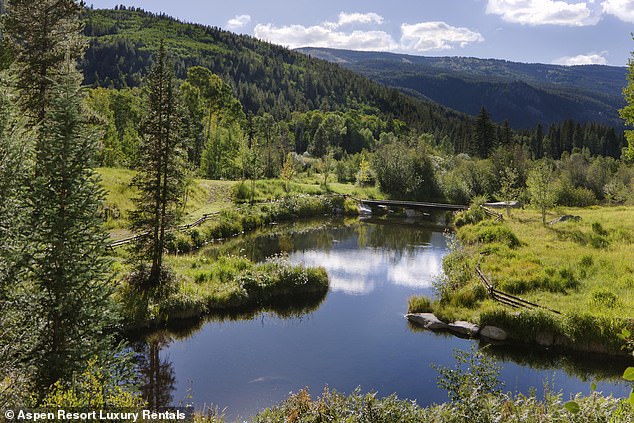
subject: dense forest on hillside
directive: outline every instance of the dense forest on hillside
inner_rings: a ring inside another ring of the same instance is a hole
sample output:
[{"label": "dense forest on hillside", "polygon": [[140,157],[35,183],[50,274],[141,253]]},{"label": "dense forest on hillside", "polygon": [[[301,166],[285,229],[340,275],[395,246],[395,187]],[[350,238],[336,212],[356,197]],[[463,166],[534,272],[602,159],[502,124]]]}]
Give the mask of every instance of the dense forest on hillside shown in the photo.
[{"label": "dense forest on hillside", "polygon": [[621,128],[622,124],[616,110],[624,105],[621,92],[626,82],[626,68],[600,65],[570,66],[518,63],[502,60],[459,57],[431,57],[386,53],[363,52],[317,48],[303,48],[298,50],[311,56],[334,62],[386,85],[398,88],[407,93],[430,99],[446,106],[472,115],[477,113],[480,107],[485,106],[496,121],[508,120],[514,128],[529,128],[540,124],[545,125],[571,119],[581,122],[598,122]]},{"label": "dense forest on hillside", "polygon": [[338,111],[357,109],[364,113],[377,113],[389,123],[394,117],[419,130],[454,139],[467,139],[472,119],[431,102],[417,100],[325,61],[313,59],[299,53],[243,35],[239,35],[213,27],[183,23],[163,15],[158,15],[139,10],[120,7],[115,10],[88,10],[85,17],[85,34],[90,37],[90,44],[82,65],[87,84],[110,88],[134,87],[138,86],[161,39],[165,39],[166,48],[174,62],[176,77],[185,78],[187,68],[195,65],[206,67],[229,83],[247,113],[258,114],[269,113],[277,120],[290,119],[291,113],[313,110]]},{"label": "dense forest on hillside", "polygon": [[[294,146],[295,152],[322,155],[331,147],[348,154],[377,147],[383,133],[401,134],[409,130],[432,135],[435,143],[454,153],[485,154],[492,146],[506,144],[514,140],[527,144],[535,157],[548,156],[558,158],[563,151],[587,147],[591,154],[607,155],[618,158],[625,143],[621,133],[603,124],[553,123],[549,130],[536,126],[520,134],[511,134],[510,125],[498,125],[491,110],[487,110],[487,125],[492,125],[496,138],[485,141],[489,146],[478,145],[476,119],[453,111],[423,98],[414,98],[376,83],[327,61],[317,59],[243,35],[237,35],[217,28],[180,22],[171,18],[121,6],[113,10],[89,10],[85,12],[85,33],[91,40],[82,65],[86,83],[93,86],[121,89],[113,106],[119,138],[122,142],[125,128],[132,129],[138,122],[127,106],[121,108],[121,99],[129,97],[126,93],[138,86],[149,65],[161,39],[165,40],[167,52],[174,64],[176,76],[185,80],[188,68],[201,65],[219,76],[240,104],[251,123],[251,116],[266,116],[286,138],[285,144]],[[558,104],[555,100],[551,106],[541,104],[542,110],[532,107],[537,113],[557,115]],[[488,99],[477,90],[464,97],[472,98],[473,106]],[[507,97],[497,91],[498,86],[491,86],[491,93],[501,105]],[[314,146],[314,139],[329,139],[327,147]],[[573,124],[575,131],[562,131],[556,128]],[[462,86],[458,84],[451,90],[440,88],[446,96]],[[323,133],[326,128],[339,131],[339,135]],[[193,148],[193,155],[200,156],[201,146]],[[132,124],[122,121],[132,115]],[[610,79],[603,78],[601,85],[607,85]],[[573,77],[561,77],[562,84]],[[249,138],[253,138],[253,129],[249,129]],[[548,135],[544,147],[544,131]],[[590,86],[587,76],[583,83]]]}]

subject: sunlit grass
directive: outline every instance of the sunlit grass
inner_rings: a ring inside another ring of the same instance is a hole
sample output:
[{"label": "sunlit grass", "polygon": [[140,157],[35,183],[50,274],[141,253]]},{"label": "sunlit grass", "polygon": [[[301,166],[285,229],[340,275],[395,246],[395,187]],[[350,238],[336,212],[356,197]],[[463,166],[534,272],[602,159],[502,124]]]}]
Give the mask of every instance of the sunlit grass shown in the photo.
[{"label": "sunlit grass", "polygon": [[[634,207],[589,207],[591,208],[556,209],[551,218],[563,215],[579,216],[581,220],[542,225],[540,213],[532,210],[517,210],[501,224],[488,221],[463,226],[456,232],[461,245],[445,258],[443,264],[445,276],[437,285],[438,298],[429,307],[439,318],[447,320],[468,320],[482,324],[496,324],[510,331],[513,338],[529,342],[542,330],[561,338],[564,345],[584,344],[597,351],[606,347],[616,353],[625,342],[618,336],[623,328],[633,328],[634,313]],[[515,295],[549,309],[559,311],[561,315],[544,310],[540,312],[513,309],[489,299],[482,282],[474,271],[477,264],[494,288]],[[410,300],[410,311],[416,311],[422,300]]]}]

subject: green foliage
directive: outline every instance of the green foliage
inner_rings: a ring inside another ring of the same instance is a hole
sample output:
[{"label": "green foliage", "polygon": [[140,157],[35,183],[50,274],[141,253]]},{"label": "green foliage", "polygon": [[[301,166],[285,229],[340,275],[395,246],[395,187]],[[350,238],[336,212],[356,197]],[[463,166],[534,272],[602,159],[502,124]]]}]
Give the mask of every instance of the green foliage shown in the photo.
[{"label": "green foliage", "polygon": [[541,210],[542,218],[542,222],[545,226],[546,220],[545,216],[547,210],[556,204],[556,199],[552,184],[553,174],[550,162],[542,161],[537,163],[529,173],[527,180],[527,187],[530,194],[531,203]]},{"label": "green foliage", "polygon": [[484,404],[477,399],[483,395],[489,394],[494,396],[500,394],[502,385],[498,378],[500,366],[496,364],[490,356],[472,347],[471,351],[454,350],[454,357],[456,361],[456,368],[435,367],[439,374],[438,379],[438,385],[447,391],[451,401],[456,403],[457,408],[466,413],[467,420],[482,421],[478,416],[482,410]]},{"label": "green foliage", "polygon": [[536,290],[541,290],[556,293],[566,293],[572,289],[576,289],[579,285],[579,280],[573,271],[566,265],[557,268],[549,267],[545,267],[536,272],[505,278],[497,282],[497,287],[502,290],[514,294],[520,294]]},{"label": "green foliage", "polygon": [[485,310],[481,313],[479,322],[481,326],[491,325],[499,327],[509,332],[510,337],[521,342],[525,342],[529,343],[533,342],[539,333],[548,333],[557,336],[564,333],[563,324],[557,316],[550,312],[543,310],[524,310],[516,313],[506,309],[498,308],[490,310]]},{"label": "green foliage", "polygon": [[83,26],[79,14],[82,6],[74,0],[43,0],[35,3],[27,0],[7,0],[7,12],[3,17],[3,31],[15,56],[14,69],[16,76],[16,85],[20,93],[20,105],[25,115],[32,119],[33,124],[43,121],[54,98],[55,82],[54,75],[61,70],[68,59],[74,63],[85,49],[86,40],[79,35]]},{"label": "green foliage", "polygon": [[433,312],[433,308],[432,306],[431,299],[427,297],[423,296],[413,296],[408,299],[408,313],[426,313]]},{"label": "green foliage", "polygon": [[185,318],[197,318],[212,312],[267,309],[279,305],[315,301],[319,302],[328,290],[328,276],[323,268],[309,268],[292,265],[282,257],[273,258],[266,262],[255,264],[243,257],[229,256],[221,256],[215,260],[209,260],[203,255],[191,257],[175,257],[170,260],[180,274],[174,290],[159,297],[150,298],[150,302],[129,283],[125,283],[120,290],[118,295],[128,315],[128,324],[145,326]]},{"label": "green foliage", "polygon": [[486,213],[477,200],[477,199],[481,197],[475,197],[472,201],[470,207],[466,210],[457,213],[454,218],[454,223],[456,227],[461,227],[467,225],[471,225],[476,224],[484,220],[488,217]]},{"label": "green foliage", "polygon": [[500,243],[510,248],[514,248],[519,247],[522,243],[513,232],[510,228],[502,223],[486,220],[473,225],[463,226],[458,233],[458,239],[462,242],[469,244],[480,243],[489,244],[496,243]]},{"label": "green foliage", "polygon": [[100,366],[95,358],[88,360],[86,369],[71,382],[56,382],[49,390],[39,406],[46,409],[67,409],[100,410],[113,409],[118,410],[141,409],[147,405],[140,394],[125,389],[120,385],[120,381],[116,380]]},{"label": "green foliage", "polygon": [[465,113],[477,115],[483,104],[497,122],[507,118],[512,127],[527,128],[546,122],[560,122],[573,116],[578,121],[600,121],[614,127],[619,125],[614,105],[623,103],[621,93],[626,71],[621,67],[604,67],[600,68],[576,67],[542,64],[513,63],[505,60],[452,57],[411,56],[391,53],[367,52],[321,48],[302,48],[301,51],[314,57],[339,63],[343,66],[389,86],[401,87],[405,92],[420,95]]},{"label": "green foliage", "polygon": [[423,144],[415,140],[414,146],[410,149],[403,140],[399,140],[379,148],[373,157],[372,168],[379,186],[384,193],[396,198],[409,198],[417,200],[430,200],[437,198],[439,194],[432,163]]},{"label": "green foliage", "polygon": [[592,292],[591,297],[590,305],[598,307],[602,307],[613,308],[618,306],[618,296],[608,289],[604,288],[605,289],[598,289]]},{"label": "green foliage", "polygon": [[102,203],[104,194],[98,177],[92,168],[95,164],[96,140],[86,129],[82,115],[82,93],[78,73],[73,62],[68,61],[52,88],[53,96],[42,125],[36,147],[36,175],[33,181],[30,196],[32,207],[32,227],[29,244],[33,261],[28,278],[34,283],[33,301],[35,305],[36,325],[42,328],[33,353],[36,358],[38,388],[40,392],[58,380],[67,381],[88,356],[102,356],[110,347],[110,337],[104,335],[104,328],[112,324],[113,315],[109,299],[110,289],[108,282],[109,264],[105,257],[105,235],[99,217],[95,212]]},{"label": "green foliage", "polygon": [[0,292],[0,344],[4,346],[0,351],[0,407],[7,407],[20,404],[28,374],[24,366],[29,363],[23,356],[31,349],[38,329],[33,325],[24,325],[32,316],[30,293],[25,290],[26,285],[20,275],[24,273],[25,268],[29,229],[28,187],[32,177],[33,161],[34,133],[26,128],[26,123],[14,103],[14,92],[9,87],[6,72],[0,72],[0,223]]},{"label": "green foliage", "polygon": [[594,193],[589,189],[585,187],[574,187],[565,181],[556,188],[556,192],[554,193],[555,199],[555,203],[559,205],[573,207],[587,207],[596,204],[597,200]]},{"label": "green foliage", "polygon": [[[185,178],[182,143],[179,132],[182,114],[179,105],[173,77],[162,44],[158,53],[157,62],[147,80],[147,109],[142,124],[142,143],[140,147],[141,156],[138,165],[138,171],[132,182],[133,186],[137,188],[139,195],[136,200],[136,208],[131,214],[131,230],[145,235],[138,238],[134,245],[134,255],[140,264],[134,280],[139,282],[141,287],[155,288],[168,279],[163,263],[163,254],[169,229],[175,225],[179,217],[179,206],[182,199]],[[152,262],[149,273],[145,272],[145,260]],[[140,276],[148,276],[146,281],[141,280]]]},{"label": "green foliage", "polygon": [[[627,86],[623,90],[623,95],[627,104],[623,108],[619,110],[621,118],[625,121],[626,126],[630,127],[634,127],[634,56],[628,60]],[[628,143],[627,147],[623,151],[623,158],[630,162],[634,161],[634,130],[631,129],[625,132]]]},{"label": "green foliage", "polygon": [[[92,38],[84,68],[87,83],[105,86],[123,87],[137,85],[151,62],[151,52],[156,51],[160,40],[164,40],[172,55],[180,78],[184,78],[186,69],[196,65],[207,68],[217,75],[225,75],[246,112],[260,115],[268,112],[277,120],[290,118],[293,112],[311,110],[353,111],[370,122],[377,114],[396,129],[404,122],[430,133],[440,132],[450,137],[455,134],[468,135],[469,119],[431,103],[412,98],[339,67],[247,36],[241,36],[213,27],[189,24],[135,9],[87,10],[85,14],[86,28],[84,32]],[[324,125],[315,146],[318,155],[322,141],[330,142],[339,138],[354,152],[370,147],[371,137],[363,129],[371,125],[355,125],[357,127],[343,134]],[[298,151],[303,152],[308,147],[307,143]],[[380,133],[372,130],[375,139]],[[329,132],[335,133],[335,138],[331,138]]]}]

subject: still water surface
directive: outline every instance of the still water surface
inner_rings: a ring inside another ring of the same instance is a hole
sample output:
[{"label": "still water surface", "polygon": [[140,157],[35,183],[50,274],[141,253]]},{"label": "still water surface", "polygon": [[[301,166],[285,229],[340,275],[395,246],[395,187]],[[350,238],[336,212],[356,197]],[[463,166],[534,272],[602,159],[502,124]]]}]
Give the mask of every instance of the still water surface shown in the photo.
[{"label": "still water surface", "polygon": [[[359,386],[362,391],[377,391],[380,396],[396,393],[399,397],[415,400],[422,405],[447,401],[447,394],[436,386],[437,371],[431,366],[454,366],[453,349],[467,350],[479,342],[413,329],[403,317],[409,296],[417,294],[432,295],[432,282],[441,271],[441,261],[447,250],[446,238],[441,231],[429,229],[415,221],[356,220],[347,222],[330,220],[311,224],[303,223],[278,227],[230,241],[220,247],[211,247],[200,253],[212,256],[227,253],[245,255],[255,260],[262,260],[274,254],[285,253],[292,262],[323,266],[329,274],[331,287],[325,299],[301,311],[280,316],[273,312],[252,314],[237,320],[212,318],[186,335],[163,335],[163,342],[147,346],[148,356],[156,355],[154,371],[159,386],[150,389],[150,394],[177,405],[190,394],[197,407],[215,405],[231,420],[251,415],[286,398],[289,393],[306,387],[316,396],[325,386],[347,394]],[[530,387],[536,387],[539,394],[546,381],[566,397],[575,392],[589,392],[590,381],[610,377],[614,379],[598,383],[598,389],[621,397],[629,394],[629,388],[615,379],[623,372],[623,363],[606,364],[606,360],[573,357],[557,358],[545,351],[497,349],[489,349],[502,366],[500,377],[508,391],[528,393]]]}]

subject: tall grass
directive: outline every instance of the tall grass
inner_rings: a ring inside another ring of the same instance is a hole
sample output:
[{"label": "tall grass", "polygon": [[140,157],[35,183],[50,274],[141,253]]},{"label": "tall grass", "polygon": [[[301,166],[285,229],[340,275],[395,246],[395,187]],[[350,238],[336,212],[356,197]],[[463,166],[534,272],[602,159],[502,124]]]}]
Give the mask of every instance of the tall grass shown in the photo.
[{"label": "tall grass", "polygon": [[138,292],[129,283],[124,282],[118,293],[119,300],[124,306],[125,317],[131,326],[150,326],[169,321],[199,317],[210,313],[235,310],[240,311],[257,308],[265,308],[290,302],[304,303],[306,299],[320,301],[328,291],[328,276],[323,268],[309,268],[299,265],[292,265],[286,260],[279,257],[263,263],[256,264],[243,257],[224,256],[211,260],[202,255],[194,256],[168,257],[168,263],[177,275],[176,287],[164,297],[150,299]]},{"label": "tall grass", "polygon": [[[624,327],[631,327],[634,316],[634,250],[631,246],[634,230],[634,207],[593,207],[582,209],[559,209],[558,213],[582,216],[580,221],[571,221],[543,226],[537,212],[517,210],[511,218],[502,223],[496,223],[486,220],[458,228],[457,237],[460,242],[443,260],[444,276],[436,283],[437,301],[430,305],[437,314],[458,318],[472,319],[483,324],[495,324],[509,330],[514,338],[533,343],[539,331],[552,333],[563,346],[614,353],[619,353],[623,343],[617,336]],[[519,312],[503,309],[478,291],[479,282],[474,270],[478,264],[495,288],[561,312],[562,316],[547,312]]]}]

